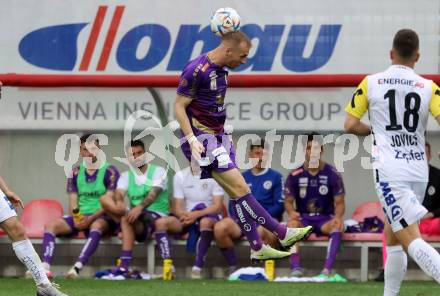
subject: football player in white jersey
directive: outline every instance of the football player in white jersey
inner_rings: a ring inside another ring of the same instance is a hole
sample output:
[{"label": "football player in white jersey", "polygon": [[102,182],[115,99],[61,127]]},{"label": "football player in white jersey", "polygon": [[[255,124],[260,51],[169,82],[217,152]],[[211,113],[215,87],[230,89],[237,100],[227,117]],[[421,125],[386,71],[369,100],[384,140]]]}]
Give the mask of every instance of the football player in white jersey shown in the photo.
[{"label": "football player in white jersey", "polygon": [[[384,296],[398,295],[406,270],[408,253],[425,273],[440,283],[440,254],[421,238],[417,222],[428,212],[422,205],[428,179],[428,168],[424,148],[426,127],[430,112],[440,125],[440,89],[435,83],[416,74],[413,69],[420,56],[418,35],[413,30],[403,29],[396,33],[390,55],[393,64],[385,71],[365,77],[356,90],[346,108],[347,116],[344,127],[349,132],[359,135],[373,135],[372,157],[376,190],[387,218],[385,229],[388,257],[385,267],[385,279]],[[370,126],[359,121],[368,109]]]},{"label": "football player in white jersey", "polygon": [[5,231],[12,242],[12,246],[18,259],[24,264],[31,273],[34,280],[37,286],[37,295],[44,296],[68,296],[58,290],[57,287],[51,284],[42,265],[41,261],[29,239],[27,238],[25,230],[23,226],[18,219],[15,209],[17,207],[23,208],[22,202],[19,196],[10,190],[4,180],[0,176],[0,227]]}]

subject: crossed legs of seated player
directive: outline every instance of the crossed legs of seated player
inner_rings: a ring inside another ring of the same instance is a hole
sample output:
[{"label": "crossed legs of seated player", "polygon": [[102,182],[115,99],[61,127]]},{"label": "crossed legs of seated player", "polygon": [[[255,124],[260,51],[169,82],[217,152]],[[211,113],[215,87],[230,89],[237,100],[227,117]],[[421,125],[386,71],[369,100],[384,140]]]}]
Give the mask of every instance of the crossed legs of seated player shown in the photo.
[{"label": "crossed legs of seated player", "polygon": [[393,231],[388,221],[386,221],[384,230],[387,244],[387,258],[385,264],[385,274],[384,296],[394,296],[399,294],[401,284],[405,276],[407,265],[407,255],[408,253],[424,272],[435,280],[440,284],[440,254],[430,245],[421,238],[419,227],[417,223],[411,225],[396,232]]},{"label": "crossed legs of seated player", "polygon": [[[27,236],[26,236],[24,227],[19,221],[16,216],[14,216],[7,219],[0,223],[0,227],[6,232],[12,243],[12,246],[17,257],[27,268],[30,272],[38,288],[43,288],[51,286],[51,284],[47,276],[44,268],[40,259]],[[58,295],[60,296],[65,295],[53,288],[50,295]]]},{"label": "crossed legs of seated player", "polygon": [[114,227],[114,223],[107,217],[103,216],[98,217],[96,220],[90,221],[90,217],[85,216],[86,222],[80,226],[74,222],[73,217],[69,216],[65,216],[65,217],[54,220],[50,222],[46,225],[43,240],[43,265],[48,272],[54,256],[55,246],[55,238],[58,236],[75,236],[79,231],[88,230],[88,238],[76,262],[67,275],[68,278],[75,278],[88,260],[96,250],[102,236],[110,231]]},{"label": "crossed legs of seated player", "polygon": [[[314,232],[318,234],[328,235],[330,238],[325,261],[324,267],[322,271],[323,274],[327,275],[331,274],[340,246],[341,242],[343,226],[339,220],[330,218],[330,220],[321,225],[317,224],[315,227]],[[290,267],[292,271],[301,269],[300,263],[299,246],[295,244],[296,251],[290,257]],[[291,220],[287,223],[289,227],[303,227],[303,223],[298,220]]]},{"label": "crossed legs of seated player", "polygon": [[[257,231],[257,223],[276,235],[285,248],[304,238],[311,230],[311,228],[303,229],[297,229],[289,228],[281,224],[268,213],[257,201],[250,192],[249,188],[240,172],[235,168],[222,172],[212,171],[212,176],[227,193],[230,197],[231,208],[234,216],[238,218],[237,222],[249,242],[255,256],[251,255],[253,259],[263,259],[287,257],[291,254],[288,252],[282,252],[268,248],[262,249],[263,243]],[[267,249],[268,253],[260,254],[257,252],[266,252]]]},{"label": "crossed legs of seated player", "polygon": [[130,264],[132,260],[132,252],[134,245],[135,241],[144,242],[149,236],[152,232],[154,228],[154,224],[156,220],[160,218],[159,214],[152,212],[145,212],[137,219],[131,223],[126,215],[121,218],[120,224],[122,236],[122,248],[120,256],[121,264],[120,262],[119,268],[121,268],[126,272],[129,268]]}]

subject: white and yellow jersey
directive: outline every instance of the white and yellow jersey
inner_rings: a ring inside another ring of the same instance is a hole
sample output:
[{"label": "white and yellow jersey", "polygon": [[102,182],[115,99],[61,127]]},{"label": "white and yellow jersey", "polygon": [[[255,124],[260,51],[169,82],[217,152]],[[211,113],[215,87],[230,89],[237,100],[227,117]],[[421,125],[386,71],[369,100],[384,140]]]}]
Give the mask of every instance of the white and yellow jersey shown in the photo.
[{"label": "white and yellow jersey", "polygon": [[435,83],[416,74],[413,69],[402,65],[392,65],[386,71],[365,77],[356,90],[345,111],[360,119],[368,109],[373,139],[372,157],[377,181],[405,181],[428,182],[428,167],[425,152],[425,134],[429,113],[436,117],[440,115],[440,89]]}]

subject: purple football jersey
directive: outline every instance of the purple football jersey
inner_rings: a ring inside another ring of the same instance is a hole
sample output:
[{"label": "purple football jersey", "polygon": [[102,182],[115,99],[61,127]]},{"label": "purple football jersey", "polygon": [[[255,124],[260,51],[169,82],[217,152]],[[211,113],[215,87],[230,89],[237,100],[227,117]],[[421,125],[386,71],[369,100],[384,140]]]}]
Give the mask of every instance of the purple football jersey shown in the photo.
[{"label": "purple football jersey", "polygon": [[180,95],[186,96],[193,99],[186,111],[194,133],[197,136],[201,134],[213,134],[218,135],[223,133],[223,127],[226,117],[226,108],[224,103],[227,87],[227,79],[228,71],[224,68],[217,65],[211,62],[207,54],[203,54],[191,61],[186,65],[181,75],[177,92]]},{"label": "purple football jersey", "polygon": [[304,167],[299,168],[291,172],[286,180],[285,189],[286,196],[291,196],[295,199],[296,209],[302,216],[334,215],[334,197],[345,193],[342,177],[330,164],[324,164],[323,168],[314,176],[309,173]]}]

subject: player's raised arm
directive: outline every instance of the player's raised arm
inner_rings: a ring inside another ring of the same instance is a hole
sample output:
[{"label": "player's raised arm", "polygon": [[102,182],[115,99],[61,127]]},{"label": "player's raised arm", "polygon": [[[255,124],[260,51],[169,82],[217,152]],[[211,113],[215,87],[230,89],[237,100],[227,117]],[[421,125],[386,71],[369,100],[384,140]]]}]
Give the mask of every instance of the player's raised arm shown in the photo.
[{"label": "player's raised arm", "polygon": [[186,137],[193,135],[193,132],[190,124],[189,119],[186,113],[186,108],[188,107],[192,100],[192,98],[187,97],[177,94],[174,107],[176,119],[179,123],[180,127]]},{"label": "player's raised arm", "polygon": [[360,121],[365,113],[368,109],[367,83],[368,79],[364,77],[364,79],[357,88],[351,100],[346,107],[345,110],[347,112],[347,116],[344,125],[344,129],[348,132],[358,135],[369,135],[371,132],[370,126]]}]

